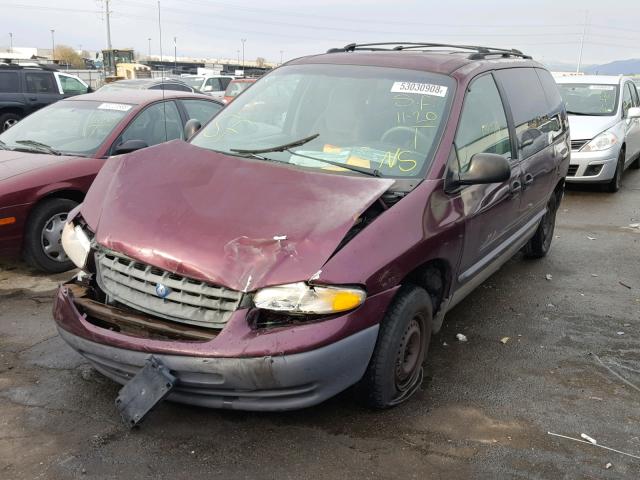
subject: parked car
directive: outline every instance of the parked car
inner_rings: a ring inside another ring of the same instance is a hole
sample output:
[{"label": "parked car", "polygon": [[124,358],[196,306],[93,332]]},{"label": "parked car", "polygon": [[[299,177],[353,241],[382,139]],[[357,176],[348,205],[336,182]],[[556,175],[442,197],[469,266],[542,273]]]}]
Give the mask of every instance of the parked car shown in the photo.
[{"label": "parked car", "polygon": [[[553,78],[543,66],[516,50],[450,46],[377,44],[348,46],[323,55],[295,59],[265,75],[197,133],[189,143],[176,141],[109,160],[89,191],[83,204],[69,216],[63,235],[64,249],[87,275],[60,287],[53,312],[61,337],[110,379],[150,391],[147,380],[160,381],[159,394],[138,399],[148,407],[168,393],[171,400],[202,406],[254,410],[281,410],[312,406],[355,384],[366,403],[382,409],[406,401],[421,384],[431,335],[440,330],[444,315],[518,251],[537,259],[549,251],[570,158],[567,114]],[[162,369],[175,377],[175,383],[163,381]]]},{"label": "parked car", "polygon": [[22,254],[36,268],[50,272],[58,272],[70,269],[73,265],[64,252],[60,243],[63,224],[69,211],[81,202],[93,179],[108,157],[174,139],[183,138],[184,125],[190,118],[205,123],[223,107],[221,103],[203,96],[179,92],[133,91],[100,92],[78,96],[58,102],[33,114],[0,135],[0,254],[9,255]]},{"label": "parked car", "polygon": [[230,82],[225,91],[223,100],[225,104],[230,103],[236,97],[254,83],[257,79],[253,78],[243,78],[241,79],[235,79]]},{"label": "parked car", "polygon": [[231,76],[217,75],[183,75],[180,79],[193,88],[200,92],[205,93],[216,98],[222,99],[229,84],[235,77]]},{"label": "parked car", "polygon": [[130,80],[121,80],[105,84],[99,89],[101,92],[121,90],[135,89],[164,90],[171,90],[185,92],[196,93],[195,89],[184,82],[180,80],[172,79],[132,79]]},{"label": "parked car", "polygon": [[621,76],[572,76],[556,78],[560,92],[567,106],[571,131],[572,158],[566,182],[587,183],[602,183],[610,193],[619,190],[623,173],[627,167],[640,169],[640,99],[635,84],[630,78]]},{"label": "parked car", "polygon": [[30,67],[0,63],[0,134],[31,113],[45,106],[74,95],[83,94],[91,91],[90,86],[77,77],[45,67]]}]

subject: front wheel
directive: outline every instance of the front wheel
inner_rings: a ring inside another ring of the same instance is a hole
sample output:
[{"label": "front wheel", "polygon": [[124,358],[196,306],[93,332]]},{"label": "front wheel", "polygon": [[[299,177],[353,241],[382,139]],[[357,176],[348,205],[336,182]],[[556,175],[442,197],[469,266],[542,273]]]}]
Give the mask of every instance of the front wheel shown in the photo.
[{"label": "front wheel", "polygon": [[621,186],[621,182],[624,169],[625,156],[625,152],[621,150],[617,164],[616,170],[613,177],[610,182],[606,186],[606,190],[611,193],[615,193],[619,190]]},{"label": "front wheel", "polygon": [[547,206],[547,210],[533,236],[525,246],[524,251],[525,256],[532,258],[541,258],[547,255],[552,242],[555,228],[556,216],[559,203],[556,191],[551,196]]},{"label": "front wheel", "polygon": [[62,247],[61,241],[63,228],[69,212],[77,206],[77,202],[67,199],[55,198],[46,201],[35,207],[31,213],[25,231],[25,260],[32,266],[40,270],[51,273],[64,272],[75,267],[67,256]]},{"label": "front wheel", "polygon": [[0,114],[0,133],[4,132],[19,122],[22,118],[19,114],[11,112],[7,112],[9,113]]},{"label": "front wheel", "polygon": [[367,370],[359,385],[362,398],[366,404],[374,408],[383,409],[399,404],[407,400],[421,385],[423,377],[423,364],[426,358],[431,337],[432,327],[432,307],[431,298],[425,289],[416,286],[408,285],[401,288],[394,301],[387,311],[381,324],[377,342]]}]

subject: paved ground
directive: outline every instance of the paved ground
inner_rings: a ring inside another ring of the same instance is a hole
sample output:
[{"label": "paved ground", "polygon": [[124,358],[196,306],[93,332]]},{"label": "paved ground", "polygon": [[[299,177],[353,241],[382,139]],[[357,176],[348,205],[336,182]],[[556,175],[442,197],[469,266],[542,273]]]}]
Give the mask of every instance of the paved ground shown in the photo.
[{"label": "paved ground", "polygon": [[[207,410],[165,403],[135,432],[120,425],[112,403],[119,388],[99,375],[60,341],[50,320],[51,298],[56,283],[68,276],[47,277],[35,274],[21,264],[0,263],[0,479],[134,478],[245,479],[353,478],[486,479],[518,478],[573,479],[640,478],[640,460],[546,434],[550,431],[574,437],[586,432],[603,445],[640,456],[640,391],[625,384],[597,362],[596,356],[635,385],[640,386],[640,229],[628,227],[640,221],[640,171],[626,174],[622,191],[614,196],[587,188],[569,191],[561,207],[554,245],[548,258],[535,262],[516,257],[449,315],[443,331],[431,346],[430,369],[422,390],[406,405],[386,412],[363,410],[348,392],[314,409],[284,414],[263,414]],[[469,337],[466,344],[454,340],[459,331]]]}]

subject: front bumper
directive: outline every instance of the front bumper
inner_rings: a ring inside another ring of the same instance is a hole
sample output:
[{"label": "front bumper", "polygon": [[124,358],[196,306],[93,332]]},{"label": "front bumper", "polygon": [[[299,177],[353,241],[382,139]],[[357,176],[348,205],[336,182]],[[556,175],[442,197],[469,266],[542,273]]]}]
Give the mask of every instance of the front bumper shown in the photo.
[{"label": "front bumper", "polygon": [[102,328],[88,321],[77,308],[69,288],[61,286],[54,304],[54,318],[61,336],[72,348],[88,359],[99,372],[123,385],[140,370],[151,354],[162,361],[177,378],[177,385],[168,398],[173,401],[206,407],[269,411],[304,408],[320,403],[357,382],[366,370],[376,343],[380,321],[395,292],[395,288],[370,297],[360,308],[345,315],[319,322],[280,328],[252,330],[247,321],[246,311],[238,310],[215,338],[202,342],[140,338]]},{"label": "front bumper", "polygon": [[[588,152],[572,151],[569,170],[570,174],[566,178],[566,182],[585,183],[602,183],[610,181],[614,177],[619,155],[619,149],[610,149],[602,152]],[[601,166],[598,173],[594,175],[588,175],[588,169],[592,166],[592,171],[595,166]]]},{"label": "front bumper", "polygon": [[[312,351],[289,355],[248,358],[215,358],[154,354],[177,378],[177,386],[167,398],[172,401],[205,407],[262,411],[277,411],[303,408],[318,404],[356,383],[364,374],[377,339],[378,329],[376,325],[339,341]],[[100,373],[121,384],[128,382],[144,365],[150,354],[123,349],[90,341],[58,328],[61,337],[75,350],[85,357]]]}]

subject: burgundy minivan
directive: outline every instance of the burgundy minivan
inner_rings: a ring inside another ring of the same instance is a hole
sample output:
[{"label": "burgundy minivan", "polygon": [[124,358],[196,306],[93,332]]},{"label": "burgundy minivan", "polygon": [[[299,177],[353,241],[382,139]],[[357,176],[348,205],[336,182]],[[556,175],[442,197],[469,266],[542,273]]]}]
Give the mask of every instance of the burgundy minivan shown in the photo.
[{"label": "burgundy minivan", "polygon": [[53,312],[62,338],[102,373],[125,386],[117,402],[132,401],[136,391],[195,405],[246,410],[281,410],[312,406],[355,384],[366,403],[380,409],[404,402],[421,385],[430,337],[441,328],[444,314],[521,249],[529,257],[543,257],[549,250],[570,156],[567,114],[550,72],[519,51],[426,44],[359,44],[291,61],[260,79],[186,143],[179,140],[108,160],[80,207],[71,213],[62,240],[68,256],[87,273],[60,287]]}]

